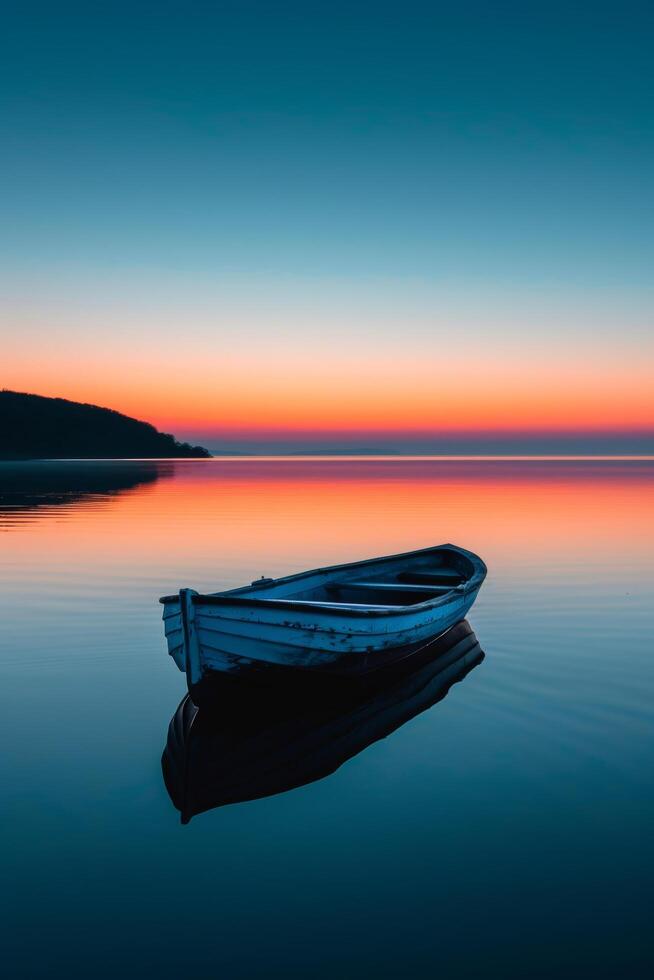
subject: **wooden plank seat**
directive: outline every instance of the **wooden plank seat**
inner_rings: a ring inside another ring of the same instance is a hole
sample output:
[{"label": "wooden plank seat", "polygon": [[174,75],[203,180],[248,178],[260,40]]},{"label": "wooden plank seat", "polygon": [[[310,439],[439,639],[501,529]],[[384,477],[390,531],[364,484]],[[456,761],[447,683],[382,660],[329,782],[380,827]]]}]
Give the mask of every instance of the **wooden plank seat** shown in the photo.
[{"label": "wooden plank seat", "polygon": [[410,592],[415,592],[419,594],[441,594],[450,590],[451,586],[391,582],[379,581],[381,582],[356,580],[350,582],[346,581],[333,583],[333,588],[358,588],[368,590],[374,590],[382,592],[389,591],[395,591],[399,593]]},{"label": "wooden plank seat", "polygon": [[331,583],[327,588],[329,593],[342,596],[345,601],[357,601],[373,603],[389,603],[397,605],[409,605],[426,601],[451,592],[452,586],[417,585],[392,582],[354,581],[344,581]]},{"label": "wooden plank seat", "polygon": [[463,581],[464,577],[455,569],[443,568],[432,572],[421,572],[417,571],[413,572],[403,572],[398,575],[398,582],[414,585],[432,585],[436,586],[441,585],[456,585]]}]

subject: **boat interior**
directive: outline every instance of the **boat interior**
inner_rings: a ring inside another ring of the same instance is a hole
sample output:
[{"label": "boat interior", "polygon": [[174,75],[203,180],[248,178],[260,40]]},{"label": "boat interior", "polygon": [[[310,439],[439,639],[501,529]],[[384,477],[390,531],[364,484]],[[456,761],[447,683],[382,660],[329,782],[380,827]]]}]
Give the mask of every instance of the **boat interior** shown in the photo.
[{"label": "boat interior", "polygon": [[413,605],[436,599],[446,595],[465,583],[474,571],[472,564],[464,556],[438,553],[429,559],[423,557],[419,561],[395,560],[359,564],[352,567],[344,566],[342,570],[335,569],[321,575],[313,575],[290,582],[271,583],[269,592],[265,587],[257,594],[267,598],[343,606],[359,606],[383,608]]}]

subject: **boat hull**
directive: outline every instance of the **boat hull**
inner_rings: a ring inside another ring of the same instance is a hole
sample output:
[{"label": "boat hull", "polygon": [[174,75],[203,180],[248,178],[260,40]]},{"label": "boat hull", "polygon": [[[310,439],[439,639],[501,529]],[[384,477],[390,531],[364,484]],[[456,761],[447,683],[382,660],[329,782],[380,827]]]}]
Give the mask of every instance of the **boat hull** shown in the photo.
[{"label": "boat hull", "polygon": [[[408,614],[382,627],[375,619],[363,626],[318,623],[307,614],[290,625],[286,614],[273,610],[265,610],[245,621],[227,607],[220,616],[212,609],[195,608],[195,621],[201,677],[190,678],[189,688],[199,683],[207,673],[231,674],[249,681],[266,682],[310,674],[356,677],[387,667],[406,658],[465,618],[477,595],[478,590],[457,602],[453,602],[437,611]],[[168,639],[170,651],[178,666],[188,674],[187,652],[183,639],[181,608],[170,616]]]},{"label": "boat hull", "polygon": [[[481,566],[481,571],[457,588],[444,589],[444,594],[434,600],[399,606],[299,601],[284,597],[286,582],[297,589],[297,580],[315,581],[321,575],[329,579],[359,566],[338,566],[264,585],[262,591],[242,590],[201,596],[188,588],[164,599],[164,623],[169,652],[180,670],[185,670],[190,691],[210,673],[230,674],[249,680],[268,682],[282,675],[312,675],[342,677],[359,677],[384,668],[402,660],[464,619],[475,601],[485,573],[485,566],[472,555]],[[381,569],[402,567],[402,555],[379,560]],[[468,556],[469,552],[442,545],[442,549]]]}]

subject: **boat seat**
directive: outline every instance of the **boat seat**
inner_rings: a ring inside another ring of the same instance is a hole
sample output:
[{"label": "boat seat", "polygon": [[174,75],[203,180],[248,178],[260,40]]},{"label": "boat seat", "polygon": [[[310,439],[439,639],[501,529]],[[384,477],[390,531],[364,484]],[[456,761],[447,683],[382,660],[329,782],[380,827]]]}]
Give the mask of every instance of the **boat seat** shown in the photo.
[{"label": "boat seat", "polygon": [[322,608],[341,609],[345,610],[350,609],[357,610],[362,609],[378,611],[387,611],[395,608],[393,604],[389,604],[357,602],[322,601],[312,600],[305,600],[313,606]]},{"label": "boat seat", "polygon": [[358,581],[346,581],[333,583],[333,588],[352,588],[368,590],[373,590],[382,592],[389,591],[401,593],[405,592],[409,592],[428,595],[429,594],[441,594],[451,590],[451,586],[390,582]]},{"label": "boat seat", "polygon": [[430,572],[401,572],[398,576],[398,582],[414,585],[455,585],[464,581],[464,576],[455,569],[443,568]]},{"label": "boat seat", "polygon": [[420,603],[447,594],[452,590],[452,586],[431,586],[404,584],[392,582],[357,581],[332,582],[327,588],[329,593],[338,595],[345,601],[353,601],[367,602],[372,604],[387,603],[398,605],[410,605]]}]

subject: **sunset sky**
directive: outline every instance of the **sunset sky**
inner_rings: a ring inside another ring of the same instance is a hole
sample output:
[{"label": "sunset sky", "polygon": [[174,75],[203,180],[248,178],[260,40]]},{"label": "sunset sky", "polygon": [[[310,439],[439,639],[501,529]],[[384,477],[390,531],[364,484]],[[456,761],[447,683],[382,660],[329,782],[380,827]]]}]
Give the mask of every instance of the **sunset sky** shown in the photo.
[{"label": "sunset sky", "polygon": [[515,434],[536,444],[543,433],[649,440],[654,430],[654,115],[652,111],[654,8],[643,3],[349,3],[160,2],[15,5],[4,13],[0,55],[3,98],[0,387],[93,402],[148,420],[167,431],[214,446],[426,445],[443,433],[450,439]]}]

